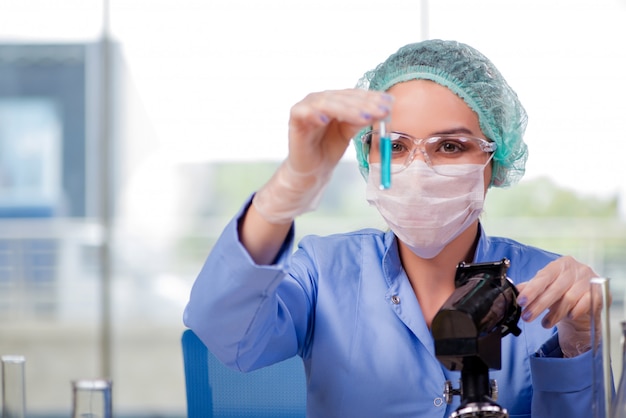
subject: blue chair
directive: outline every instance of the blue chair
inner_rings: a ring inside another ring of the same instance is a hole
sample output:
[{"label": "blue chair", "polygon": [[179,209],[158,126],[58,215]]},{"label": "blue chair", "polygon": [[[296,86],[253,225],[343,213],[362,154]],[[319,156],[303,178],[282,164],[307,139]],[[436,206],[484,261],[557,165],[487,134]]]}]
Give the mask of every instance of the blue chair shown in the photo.
[{"label": "blue chair", "polygon": [[259,418],[302,418],[306,416],[306,386],[304,368],[300,358],[295,357],[261,369],[246,373],[235,371],[223,365],[190,329],[183,331],[182,342],[188,418],[214,418],[236,417]]}]

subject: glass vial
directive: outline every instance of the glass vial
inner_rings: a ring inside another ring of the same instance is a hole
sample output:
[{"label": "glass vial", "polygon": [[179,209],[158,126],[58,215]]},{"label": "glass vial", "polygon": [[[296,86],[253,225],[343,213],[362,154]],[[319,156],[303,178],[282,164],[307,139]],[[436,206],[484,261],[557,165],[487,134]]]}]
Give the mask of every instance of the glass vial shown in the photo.
[{"label": "glass vial", "polygon": [[25,369],[25,360],[24,356],[16,355],[4,355],[1,357],[2,367],[2,418],[25,418],[25,379],[24,375]]},{"label": "glass vial", "polygon": [[81,379],[72,381],[73,407],[72,418],[112,418],[112,381],[105,379]]},{"label": "glass vial", "polygon": [[621,341],[622,345],[622,371],[616,395],[613,401],[611,418],[626,418],[626,349],[626,321],[621,321],[622,337]]}]

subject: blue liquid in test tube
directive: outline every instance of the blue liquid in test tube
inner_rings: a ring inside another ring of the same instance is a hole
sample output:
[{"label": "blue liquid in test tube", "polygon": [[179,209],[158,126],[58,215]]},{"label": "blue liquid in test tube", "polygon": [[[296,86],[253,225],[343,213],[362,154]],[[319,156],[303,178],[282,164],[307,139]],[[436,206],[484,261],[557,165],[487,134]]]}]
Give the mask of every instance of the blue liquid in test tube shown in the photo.
[{"label": "blue liquid in test tube", "polygon": [[381,121],[379,130],[380,132],[380,147],[381,169],[380,190],[389,189],[391,186],[391,140],[386,128],[386,121]]}]

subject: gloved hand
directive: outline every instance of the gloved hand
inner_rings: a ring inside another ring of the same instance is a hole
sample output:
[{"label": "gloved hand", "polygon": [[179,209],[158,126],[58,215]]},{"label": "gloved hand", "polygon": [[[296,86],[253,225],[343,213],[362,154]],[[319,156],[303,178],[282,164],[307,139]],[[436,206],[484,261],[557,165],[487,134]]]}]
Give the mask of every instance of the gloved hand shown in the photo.
[{"label": "gloved hand", "polygon": [[360,129],[388,116],[391,109],[391,96],[382,92],[357,89],[314,92],[292,107],[289,122],[289,155],[273,176],[256,194],[253,200],[253,204],[260,215],[270,223],[279,224],[290,223],[296,216],[316,208],[335,167],[341,158],[353,137]]},{"label": "gloved hand", "polygon": [[590,267],[579,262],[572,257],[564,256],[553,261],[541,270],[528,282],[517,285],[519,291],[518,302],[523,308],[522,319],[526,321],[532,321],[548,308],[549,311],[542,320],[542,325],[546,328],[557,326],[559,343],[564,357],[574,357],[588,351],[591,347],[590,284],[591,279],[598,276]]}]

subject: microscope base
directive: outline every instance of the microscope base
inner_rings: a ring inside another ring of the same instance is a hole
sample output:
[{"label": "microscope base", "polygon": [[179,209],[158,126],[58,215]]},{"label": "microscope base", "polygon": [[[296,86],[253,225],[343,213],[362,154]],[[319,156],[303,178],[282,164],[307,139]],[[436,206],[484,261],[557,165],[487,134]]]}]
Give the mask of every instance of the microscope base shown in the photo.
[{"label": "microscope base", "polygon": [[495,404],[485,403],[470,403],[459,407],[456,411],[451,414],[450,418],[508,418],[509,416],[507,410]]}]

